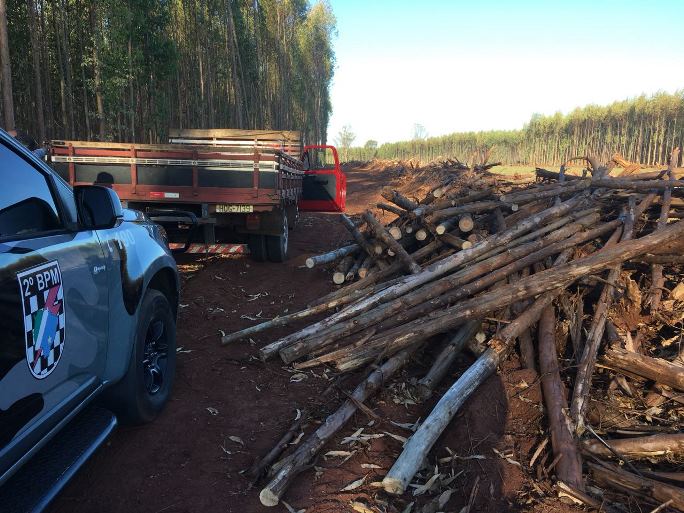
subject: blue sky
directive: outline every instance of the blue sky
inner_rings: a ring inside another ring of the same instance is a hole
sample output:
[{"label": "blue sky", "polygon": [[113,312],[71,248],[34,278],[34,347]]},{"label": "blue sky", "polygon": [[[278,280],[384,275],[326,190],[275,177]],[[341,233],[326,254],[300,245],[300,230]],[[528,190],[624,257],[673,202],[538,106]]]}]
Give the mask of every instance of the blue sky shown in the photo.
[{"label": "blue sky", "polygon": [[423,125],[431,136],[459,131],[521,128],[534,112],[549,114],[592,103],[604,104],[645,93],[684,89],[684,40],[679,33],[684,7],[682,0],[507,1],[499,0],[416,1],[330,0],[337,20],[338,36],[335,41],[337,64],[332,89],[333,113],[329,127],[329,140],[333,140],[343,125],[350,125],[357,136],[355,144],[361,145],[370,138],[382,142],[411,139],[415,122]]}]

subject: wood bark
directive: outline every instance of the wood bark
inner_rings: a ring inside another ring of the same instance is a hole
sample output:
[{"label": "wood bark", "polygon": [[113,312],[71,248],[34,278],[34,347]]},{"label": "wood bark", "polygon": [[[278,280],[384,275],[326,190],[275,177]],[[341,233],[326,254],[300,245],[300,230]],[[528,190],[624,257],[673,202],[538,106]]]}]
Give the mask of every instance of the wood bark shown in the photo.
[{"label": "wood bark", "polygon": [[380,223],[370,211],[366,211],[363,215],[370,229],[378,239],[379,239],[389,248],[394,252],[396,256],[402,263],[405,269],[413,274],[417,274],[421,272],[421,268],[406,251],[389,233]]},{"label": "wood bark", "polygon": [[616,466],[605,463],[598,465],[594,463],[587,463],[593,476],[600,485],[614,488],[628,494],[650,497],[660,504],[671,501],[671,506],[680,510],[684,510],[684,489],[643,477],[637,476]]},{"label": "wood bark", "polygon": [[411,200],[395,190],[384,188],[381,193],[382,197],[388,201],[398,206],[406,211],[411,211],[415,209],[419,206],[415,201]]},{"label": "wood bark", "polygon": [[333,275],[333,283],[340,285],[345,282],[347,272],[349,271],[354,263],[356,257],[352,254],[346,256],[339,262]]},{"label": "wood bark", "polygon": [[[651,315],[655,314],[659,308],[665,282],[663,274],[663,265],[658,263],[652,264],[651,289],[645,303],[650,307]],[[661,206],[661,210],[656,229],[659,230],[663,228],[667,225],[672,195],[672,188],[668,188],[663,192]],[[678,160],[679,148],[674,148],[672,153],[667,175],[669,183],[673,181],[672,168],[674,167],[674,163]]]},{"label": "wood bark", "polygon": [[644,378],[655,381],[681,391],[684,391],[684,368],[681,364],[670,362],[666,360],[628,351],[621,348],[614,347],[607,350],[601,362],[603,366],[625,374],[629,376],[635,376]]},{"label": "wood bark", "polygon": [[544,309],[539,322],[538,337],[539,363],[544,400],[551,437],[551,441],[554,457],[560,457],[555,469],[558,479],[576,489],[584,490],[584,484],[582,476],[582,459],[572,432],[571,422],[566,413],[568,404],[558,365],[558,355],[556,349],[556,318],[554,308],[550,305]]},{"label": "wood bark", "polygon": [[437,385],[443,380],[457,356],[471,339],[477,334],[480,329],[482,324],[481,320],[471,320],[462,325],[450,339],[446,345],[436,357],[432,366],[426,375],[418,381],[418,394],[422,400],[428,399]]},{"label": "wood bark", "polygon": [[309,268],[313,268],[318,265],[328,264],[345,257],[358,251],[361,247],[357,244],[351,244],[353,245],[344,246],[320,255],[310,257],[306,259],[306,266]]},{"label": "wood bark", "polygon": [[[659,434],[641,437],[620,438],[606,441],[614,451],[624,457],[632,459],[646,459],[651,460],[655,458],[666,458],[681,459],[684,454],[684,433],[678,433],[676,434]],[[615,454],[599,441],[593,440],[588,440],[583,445],[583,450],[590,454],[600,458],[614,458]]]}]

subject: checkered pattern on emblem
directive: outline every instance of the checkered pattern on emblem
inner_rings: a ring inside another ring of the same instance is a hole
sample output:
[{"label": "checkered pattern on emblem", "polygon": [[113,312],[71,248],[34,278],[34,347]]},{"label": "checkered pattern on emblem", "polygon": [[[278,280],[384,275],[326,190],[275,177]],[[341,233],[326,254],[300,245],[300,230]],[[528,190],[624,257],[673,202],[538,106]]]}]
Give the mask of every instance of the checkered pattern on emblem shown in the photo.
[{"label": "checkered pattern on emblem", "polygon": [[[62,301],[58,317],[57,331],[51,345],[50,351],[46,354],[36,355],[33,338],[34,318],[37,313],[44,308],[49,293],[48,289],[40,293],[27,296],[22,292],[26,349],[27,359],[33,374],[37,377],[43,377],[49,373],[58,361],[64,349],[65,333],[65,321],[63,297],[63,283],[61,283],[61,273],[59,270],[60,282],[56,300]],[[59,269],[57,263],[51,263]]]}]

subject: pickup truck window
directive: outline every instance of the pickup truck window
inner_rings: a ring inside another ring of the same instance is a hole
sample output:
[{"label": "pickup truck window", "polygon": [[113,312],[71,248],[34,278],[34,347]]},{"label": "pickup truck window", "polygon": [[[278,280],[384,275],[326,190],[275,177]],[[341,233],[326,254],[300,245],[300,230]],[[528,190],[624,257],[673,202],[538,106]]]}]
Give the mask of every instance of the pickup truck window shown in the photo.
[{"label": "pickup truck window", "polygon": [[0,143],[0,160],[2,164],[0,172],[0,240],[35,237],[45,232],[56,230],[61,228],[58,212],[45,176],[6,146]]}]

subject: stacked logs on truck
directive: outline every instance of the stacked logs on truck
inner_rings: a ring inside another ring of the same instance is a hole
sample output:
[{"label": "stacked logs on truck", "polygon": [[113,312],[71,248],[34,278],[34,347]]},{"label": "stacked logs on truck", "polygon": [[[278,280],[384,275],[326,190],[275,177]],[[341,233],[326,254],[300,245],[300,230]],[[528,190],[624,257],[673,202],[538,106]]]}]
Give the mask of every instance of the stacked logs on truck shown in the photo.
[{"label": "stacked logs on truck", "polygon": [[[614,177],[594,160],[586,158],[588,170],[584,177],[540,169],[537,182],[502,192],[484,181],[468,189],[444,183],[419,202],[387,189],[382,194],[398,217],[384,226],[370,210],[357,221],[342,217],[354,241],[333,254],[314,257],[315,264],[335,261],[347,284],[298,312],[287,314],[222,338],[225,345],[272,328],[312,319],[307,325],[261,347],[258,355],[264,360],[279,358],[299,371],[324,366],[339,373],[355,373],[358,384],[342,404],[296,446],[290,446],[263,476],[260,498],[264,505],[276,505],[298,474],[312,465],[322,448],[338,434],[356,411],[373,415],[369,401],[408,365],[421,370],[423,377],[414,384],[416,399],[442,395],[408,440],[391,468],[376,482],[390,497],[426,483],[441,460],[430,450],[464,404],[507,358],[517,356],[521,365],[537,372],[543,393],[544,431],[537,451],[520,464],[531,475],[553,477],[540,489],[604,511],[628,511],[627,504],[642,511],[684,509],[684,434],[681,430],[684,408],[684,280],[682,256],[684,245],[684,185],[673,168]],[[454,376],[452,364],[461,352],[471,352],[475,361],[460,375]],[[366,272],[358,281],[347,283],[348,274]],[[415,233],[422,228],[430,234],[422,242]],[[429,354],[434,358],[431,369],[424,366]],[[476,230],[480,237],[471,241],[468,234]],[[454,423],[450,429],[467,429]]]}]

